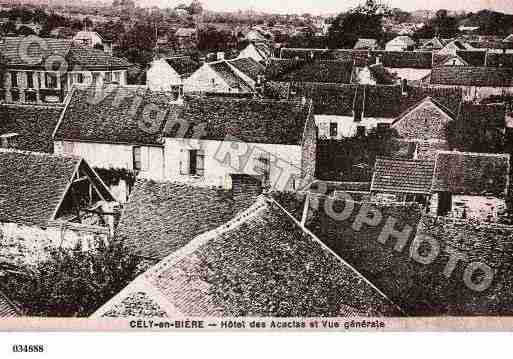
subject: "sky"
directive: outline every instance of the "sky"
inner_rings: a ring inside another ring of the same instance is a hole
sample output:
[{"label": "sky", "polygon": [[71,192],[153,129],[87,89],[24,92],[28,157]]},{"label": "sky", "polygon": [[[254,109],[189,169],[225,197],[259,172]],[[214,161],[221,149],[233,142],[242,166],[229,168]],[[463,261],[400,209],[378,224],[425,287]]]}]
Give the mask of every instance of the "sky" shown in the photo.
[{"label": "sky", "polygon": [[[320,14],[337,13],[345,10],[363,1],[357,0],[202,0],[202,2],[207,9],[221,11],[225,10],[232,11],[240,9],[250,9],[282,13],[305,13]],[[443,8],[450,10],[457,10],[476,11],[487,8],[508,13],[513,13],[513,0],[394,0],[384,0],[392,7],[398,7],[408,11],[417,10],[437,10]],[[189,0],[177,1],[179,0],[136,0],[140,6],[148,6],[171,7],[175,6],[179,3],[189,3]]]}]

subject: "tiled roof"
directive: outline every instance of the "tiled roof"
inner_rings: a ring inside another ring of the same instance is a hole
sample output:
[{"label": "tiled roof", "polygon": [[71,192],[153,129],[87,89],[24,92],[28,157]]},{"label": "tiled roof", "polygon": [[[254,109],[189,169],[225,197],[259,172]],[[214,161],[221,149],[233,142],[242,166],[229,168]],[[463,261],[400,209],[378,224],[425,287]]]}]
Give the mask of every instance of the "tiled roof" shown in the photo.
[{"label": "tiled roof", "polygon": [[395,118],[414,105],[425,99],[426,97],[430,97],[444,106],[453,113],[457,114],[459,106],[462,100],[462,93],[460,89],[454,88],[418,87],[407,86],[407,94],[403,95],[401,86],[365,86],[365,92],[364,113],[366,117],[387,118]]},{"label": "tiled roof", "polygon": [[189,243],[195,237],[220,226],[232,219],[236,213],[233,193],[227,190],[215,188],[191,186],[177,183],[157,183],[152,181],[138,180],[126,206],[116,234],[117,240],[123,241],[132,253],[142,257],[160,260]]},{"label": "tiled roof", "polygon": [[369,50],[349,50],[339,49],[337,50],[333,50],[331,56],[333,60],[344,61],[352,62],[355,67],[364,67],[368,64],[369,58]]},{"label": "tiled roof", "polygon": [[131,64],[125,59],[115,57],[101,50],[78,45],[74,44],[69,51],[66,58],[70,69],[79,68],[94,70],[105,69],[127,69]]},{"label": "tiled roof", "polygon": [[290,82],[315,82],[338,83],[350,83],[353,69],[353,64],[349,62],[326,60],[315,60],[317,61],[295,62],[288,63],[291,67],[272,77],[272,80]]},{"label": "tiled roof", "polygon": [[391,85],[395,83],[395,81],[394,76],[382,65],[384,64],[375,64],[369,66],[369,70],[372,77],[376,82],[376,84],[383,85]]},{"label": "tiled roof", "polygon": [[152,144],[157,145],[162,144],[161,137],[168,113],[175,110],[171,103],[175,100],[171,94],[118,86],[112,86],[103,88],[75,89],[55,134],[55,139],[66,140],[86,141],[106,143]]},{"label": "tiled roof", "polygon": [[437,37],[435,37],[431,39],[424,39],[424,41],[421,40],[420,42],[422,43],[421,49],[424,50],[438,50],[443,48],[444,47],[444,43]]},{"label": "tiled roof", "polygon": [[508,87],[512,86],[513,74],[513,70],[506,68],[479,67],[457,66],[449,66],[447,67],[438,67],[433,69],[430,79],[431,84],[441,85],[462,86],[496,87]]},{"label": "tiled roof", "polygon": [[52,134],[57,124],[63,109],[61,106],[44,106],[22,105],[0,105],[0,135],[8,133],[16,133],[19,135],[16,140],[18,149],[27,151],[44,152],[53,153],[53,143]]},{"label": "tiled roof", "polygon": [[426,69],[432,69],[432,52],[428,51],[371,51],[369,61],[370,65],[376,63],[376,58],[379,57],[384,67],[391,68],[403,68]]},{"label": "tiled roof", "polygon": [[434,161],[412,160],[385,158],[377,158],[376,161],[371,186],[371,191],[379,191],[403,193],[430,193],[433,175],[434,165]]},{"label": "tiled roof", "polygon": [[253,59],[254,58],[239,58],[227,61],[229,64],[233,66],[240,71],[253,80],[257,81],[259,76],[263,76],[265,72],[265,67]]},{"label": "tiled roof", "polygon": [[513,49],[513,43],[509,42],[497,41],[481,41],[479,42],[470,42],[470,43],[474,48],[487,49],[497,49],[508,50]]},{"label": "tiled roof", "polygon": [[509,155],[468,153],[454,152],[439,152],[437,156],[432,190],[438,192],[450,192],[454,194],[477,195],[485,195],[490,194],[504,197],[506,193],[509,180],[510,160]]},{"label": "tiled roof", "polygon": [[486,58],[486,66],[491,67],[500,67],[513,68],[513,54],[511,53],[496,53],[488,52]]},{"label": "tiled roof", "polygon": [[17,317],[21,315],[19,308],[0,290],[0,318]]},{"label": "tiled roof", "polygon": [[66,63],[68,69],[72,69],[76,67],[81,67],[87,69],[120,69],[129,67],[130,65],[126,60],[114,57],[108,54],[103,51],[75,44],[70,40],[45,38],[41,38],[34,36],[26,37],[4,37],[0,43],[0,52],[7,66],[15,66],[46,67],[49,60],[53,68],[58,69]]},{"label": "tiled roof", "polygon": [[252,91],[251,86],[244,81],[240,76],[238,76],[226,61],[221,61],[207,64],[232,88],[237,89],[241,91],[250,92]]},{"label": "tiled roof", "polygon": [[187,56],[179,57],[166,58],[165,60],[178,74],[182,76],[189,75],[196,71],[200,66],[198,63]]},{"label": "tiled roof", "polygon": [[501,41],[506,42],[513,42],[513,34],[511,34],[509,35]]},{"label": "tiled roof", "polygon": [[478,51],[465,50],[461,51],[457,51],[456,54],[462,59],[470,66],[485,66],[485,59],[487,55],[486,51]]},{"label": "tiled roof", "polygon": [[[0,52],[7,66],[44,66],[46,60],[50,57],[59,59],[58,63],[64,60],[73,44],[72,40],[41,38],[34,36],[26,37],[3,37],[0,43]],[[56,64],[58,67],[60,64]]]},{"label": "tiled roof", "polygon": [[[282,144],[297,145],[302,143],[305,125],[309,117],[310,103],[302,104],[301,102],[280,100],[208,98],[196,96],[191,96],[185,99],[185,105],[180,114],[180,119],[191,125],[206,124],[201,139],[222,141],[229,136],[244,142],[251,143]],[[168,125],[164,134],[169,137],[175,137],[177,130],[176,126]],[[186,137],[193,136],[192,130],[184,135]]]},{"label": "tiled roof", "polygon": [[80,163],[80,159],[39,153],[7,150],[0,150],[0,222],[47,226],[48,221],[53,220],[53,215],[57,208],[74,173]]},{"label": "tiled roof", "polygon": [[[133,293],[146,293],[164,311],[166,316],[215,317],[306,317],[393,316],[400,315],[399,309],[361,275],[327,248],[315,237],[304,230],[272,200],[261,197],[256,203],[240,216],[221,227],[197,237],[182,249],[170,255],[137,279],[94,315],[100,317],[104,316],[119,317],[129,313],[134,316],[141,316],[140,312],[126,311],[126,297],[133,297]],[[152,293],[144,288],[154,288],[156,292]]]},{"label": "tiled roof", "polygon": [[[473,119],[477,120],[481,123],[489,125],[492,125],[497,128],[506,128],[506,108],[505,104],[501,103],[497,104],[474,104],[466,103],[462,105],[460,113],[460,119],[463,121],[472,121]],[[476,123],[474,120],[472,123]]]},{"label": "tiled roof", "polygon": [[335,84],[310,82],[305,82],[301,83],[294,83],[290,84],[289,97],[299,99],[303,97],[311,98],[313,101],[313,110],[315,115],[328,115],[349,116],[353,116],[353,107],[355,102],[355,98],[358,85]]},{"label": "tiled roof", "polygon": [[298,48],[283,48],[281,51],[281,58],[286,59],[294,59],[296,58],[304,60],[334,60],[338,61],[351,62],[358,67],[363,67],[367,65],[369,54],[368,50],[337,49],[320,49]]}]

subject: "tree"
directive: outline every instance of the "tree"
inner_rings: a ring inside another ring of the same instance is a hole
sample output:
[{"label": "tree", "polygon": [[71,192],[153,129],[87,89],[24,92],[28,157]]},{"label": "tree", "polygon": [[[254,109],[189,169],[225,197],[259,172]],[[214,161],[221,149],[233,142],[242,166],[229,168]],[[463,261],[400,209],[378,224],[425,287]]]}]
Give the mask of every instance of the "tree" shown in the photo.
[{"label": "tree", "polygon": [[140,261],[129,255],[121,246],[116,244],[108,247],[102,246],[96,251],[83,252],[78,248],[74,250],[67,250],[59,249],[52,252],[49,260],[39,263],[32,272],[23,269],[15,271],[11,269],[2,276],[3,287],[7,289],[14,301],[22,304],[26,315],[31,316],[54,317],[86,317],[91,315],[105,303],[117,294],[135,278]]},{"label": "tree", "polygon": [[331,48],[352,48],[359,38],[374,38],[380,40],[383,36],[383,29],[382,22],[383,16],[389,12],[388,8],[375,0],[367,0],[364,4],[350,10],[346,13],[339,14],[334,20],[328,32],[328,43]]},{"label": "tree", "polygon": [[436,16],[428,21],[423,28],[416,31],[413,37],[417,39],[424,38],[432,38],[436,36],[444,38],[450,38],[454,37],[459,33],[458,26],[458,18],[448,15],[448,11],[444,9],[436,11]]},{"label": "tree", "polygon": [[191,15],[198,15],[202,13],[203,11],[203,7],[201,3],[197,0],[193,0],[190,5],[189,4],[188,10]]},{"label": "tree", "polygon": [[119,47],[117,49],[117,55],[124,57],[133,63],[141,65],[144,67],[151,61],[154,55],[156,40],[154,27],[149,23],[137,23],[131,30],[124,34],[120,41]]},{"label": "tree", "polygon": [[220,31],[213,27],[210,26],[205,29],[200,30],[198,36],[198,42],[197,46],[198,50],[207,51],[224,51],[230,48],[231,43],[237,40],[233,38],[231,33],[227,31]]},{"label": "tree", "polygon": [[340,140],[320,140],[318,144],[317,159],[318,166],[317,171],[317,178],[324,180],[347,181],[370,181],[376,157],[381,156],[391,156],[398,151],[399,145],[397,141],[398,135],[397,131],[391,129],[385,130],[371,129],[366,135],[358,137],[344,138]]}]

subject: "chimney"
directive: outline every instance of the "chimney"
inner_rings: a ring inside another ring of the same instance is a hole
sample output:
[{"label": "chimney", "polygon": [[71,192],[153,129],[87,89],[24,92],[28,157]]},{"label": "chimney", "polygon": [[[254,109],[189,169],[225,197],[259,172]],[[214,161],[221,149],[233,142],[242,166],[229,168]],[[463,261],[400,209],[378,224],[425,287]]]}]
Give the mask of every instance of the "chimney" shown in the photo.
[{"label": "chimney", "polygon": [[217,60],[219,60],[220,61],[225,59],[225,52],[217,52]]},{"label": "chimney", "polygon": [[17,139],[20,135],[16,133],[7,133],[5,134],[0,135],[0,148],[9,149],[13,149],[17,148]]}]

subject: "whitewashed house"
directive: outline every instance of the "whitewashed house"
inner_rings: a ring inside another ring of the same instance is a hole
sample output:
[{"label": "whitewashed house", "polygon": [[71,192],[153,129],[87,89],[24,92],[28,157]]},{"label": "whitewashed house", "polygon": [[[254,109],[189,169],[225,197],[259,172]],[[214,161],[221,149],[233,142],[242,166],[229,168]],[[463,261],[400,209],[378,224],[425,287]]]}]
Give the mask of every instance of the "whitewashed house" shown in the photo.
[{"label": "whitewashed house", "polygon": [[371,196],[377,200],[385,199],[400,202],[417,202],[424,206],[425,211],[435,215],[463,219],[469,218],[487,221],[497,221],[498,217],[505,212],[507,199],[509,195],[510,159],[508,154],[496,154],[474,153],[447,151],[438,151],[435,158],[431,160],[406,159],[394,158],[377,158],[371,185]]},{"label": "whitewashed house", "polygon": [[272,52],[268,45],[262,42],[251,42],[243,49],[242,49],[238,57],[241,58],[251,58],[257,62],[262,63],[272,57]]},{"label": "whitewashed house", "polygon": [[316,127],[314,121],[311,102],[250,99],[191,97],[185,101],[184,107],[177,119],[167,122],[165,133],[165,178],[168,180],[203,186],[208,185],[230,187],[231,174],[244,174],[260,176],[265,185],[277,190],[293,190],[299,188],[303,182],[315,175]]},{"label": "whitewashed house", "polygon": [[260,77],[264,75],[265,67],[250,57],[245,58],[239,58],[231,60],[223,60],[207,63],[202,66],[189,77],[184,80],[184,93],[220,93],[243,94],[250,94],[254,92]]},{"label": "whitewashed house", "polygon": [[97,248],[100,241],[107,245],[113,232],[116,203],[113,197],[105,185],[86,161],[81,158],[7,149],[0,149],[0,260],[15,264],[33,264],[45,259],[51,249],[62,248],[74,248],[78,246],[85,250]]},{"label": "whitewashed house", "polygon": [[[178,105],[171,93],[153,92],[145,88],[111,86],[100,89],[75,89],[70,96],[53,135],[55,153],[79,156],[85,158],[92,167],[113,171],[124,170],[125,173],[133,173],[139,177],[160,180],[164,180],[164,144],[162,133],[166,119],[173,107]],[[126,178],[118,178],[117,184],[111,187],[114,195],[121,202],[125,202],[129,193],[129,184]]]},{"label": "whitewashed house", "polygon": [[74,43],[88,47],[92,48],[103,49],[106,53],[112,54],[112,42],[105,40],[98,32],[92,31],[88,31],[84,30],[78,32],[73,38]]},{"label": "whitewashed house", "polygon": [[415,45],[415,41],[408,36],[402,35],[404,36],[398,36],[386,43],[385,47],[385,51],[402,51],[413,50],[413,49]]},{"label": "whitewashed house", "polygon": [[423,79],[423,83],[442,88],[458,87],[462,89],[465,101],[471,101],[483,99],[495,95],[507,95],[513,93],[513,69],[504,67],[486,67],[464,66],[445,66],[434,68],[430,75]]},{"label": "whitewashed house", "polygon": [[73,40],[42,38],[35,36],[25,37],[3,37],[0,42],[0,52],[3,69],[0,79],[1,86],[0,99],[6,102],[27,103],[62,103],[65,97],[71,90],[73,86],[101,86],[105,83],[116,83],[122,85],[126,84],[126,76],[127,70],[130,65],[126,60],[114,57],[103,51],[76,44]]},{"label": "whitewashed house", "polygon": [[157,59],[151,62],[146,73],[147,83],[148,88],[153,91],[165,91],[172,92],[177,98],[183,95],[183,84],[185,79],[187,78],[199,68],[199,64],[194,61],[189,57],[174,57],[172,58],[165,58]]}]

